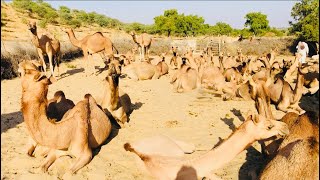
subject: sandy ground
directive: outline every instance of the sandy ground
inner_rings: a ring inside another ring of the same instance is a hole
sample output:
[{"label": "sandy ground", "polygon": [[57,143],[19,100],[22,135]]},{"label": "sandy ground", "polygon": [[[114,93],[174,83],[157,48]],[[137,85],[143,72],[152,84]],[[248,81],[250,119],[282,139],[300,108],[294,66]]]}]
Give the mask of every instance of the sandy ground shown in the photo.
[{"label": "sandy ground", "polygon": [[[192,143],[196,146],[196,150],[193,154],[185,155],[186,159],[198,156],[210,149],[222,138],[227,138],[234,128],[240,125],[243,120],[241,113],[245,113],[249,110],[255,111],[254,102],[237,99],[230,101],[224,101],[220,98],[204,92],[200,89],[181,94],[172,92],[172,86],[169,82],[173,73],[171,70],[169,74],[157,80],[137,81],[129,79],[120,79],[120,87],[131,96],[134,110],[130,116],[129,126],[123,129],[113,128],[112,134],[102,146],[94,151],[94,156],[91,162],[75,174],[71,179],[112,179],[116,180],[149,179],[154,179],[137,166],[135,160],[138,158],[134,154],[127,152],[123,149],[123,144],[127,142],[133,142],[137,140],[159,134],[164,134],[177,139]],[[49,168],[49,172],[44,174],[40,170],[39,166],[44,159],[39,156],[30,158],[26,153],[26,146],[28,134],[20,109],[21,89],[20,77],[12,80],[1,80],[1,179],[60,179],[75,159],[68,157],[60,158]],[[96,99],[100,98],[103,89],[102,80],[105,76],[104,72],[96,76],[84,77],[82,66],[83,58],[62,64],[60,69],[63,77],[49,87],[48,99],[52,98],[55,91],[63,90],[67,97],[76,103],[81,100],[86,93],[91,93]],[[259,143],[254,143],[251,147],[241,153],[229,163],[214,173],[223,179],[248,179],[248,169],[260,165],[262,160]],[[285,114],[275,110],[272,104],[273,112],[278,119]],[[96,69],[103,66],[102,61],[97,59],[95,63]]]}]

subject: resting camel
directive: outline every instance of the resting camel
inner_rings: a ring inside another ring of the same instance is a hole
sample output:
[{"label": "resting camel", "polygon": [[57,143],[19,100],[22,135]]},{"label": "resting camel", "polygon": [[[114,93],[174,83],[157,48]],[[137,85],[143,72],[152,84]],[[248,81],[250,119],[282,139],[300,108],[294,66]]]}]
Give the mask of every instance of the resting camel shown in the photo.
[{"label": "resting camel", "polygon": [[52,83],[53,77],[48,78],[40,72],[36,70],[24,69],[25,74],[22,78],[22,88],[21,109],[27,129],[33,141],[28,150],[28,154],[31,156],[37,144],[51,148],[44,162],[41,166],[43,171],[47,171],[53,162],[60,156],[69,155],[76,157],[75,161],[69,170],[71,174],[74,173],[91,161],[92,155],[92,149],[102,145],[108,137],[111,131],[111,124],[108,118],[103,111],[99,108],[91,95],[87,94],[83,100],[79,102],[70,110],[66,113],[60,122],[54,123],[49,121],[46,114],[47,108],[47,101],[48,86]]},{"label": "resting camel", "polygon": [[139,156],[142,161],[143,161],[146,168],[152,175],[158,179],[170,179],[183,178],[179,176],[183,173],[185,179],[197,179],[197,177],[202,177],[209,176],[212,171],[221,167],[232,160],[237,155],[252,144],[254,142],[258,140],[269,138],[276,135],[287,135],[289,132],[288,127],[285,123],[268,119],[262,116],[256,115],[249,115],[242,125],[240,125],[236,131],[230,135],[228,139],[223,142],[222,144],[197,158],[191,159],[186,159],[177,157],[173,157],[150,154],[140,152],[134,148],[128,142],[124,146],[125,150],[132,152]]},{"label": "resting camel", "polygon": [[134,46],[132,49],[128,51],[125,55],[125,59],[124,64],[126,67],[127,65],[133,63],[131,62],[135,62],[135,54],[137,50],[136,46],[135,48]]},{"label": "resting camel", "polygon": [[[136,35],[135,32],[132,31],[130,34],[132,36],[133,40],[138,46],[140,57],[139,55],[140,61],[144,61],[144,60],[149,58],[149,50],[151,45],[152,39],[148,34],[144,33],[139,36]],[[145,56],[146,54],[146,58]]]},{"label": "resting camel", "polygon": [[92,63],[92,73],[94,73],[94,66],[93,62],[91,62],[92,56],[93,54],[101,52],[100,54],[103,60],[103,58],[101,54],[102,53],[107,63],[110,61],[110,55],[113,55],[113,50],[114,48],[116,52],[118,55],[118,51],[114,46],[110,39],[104,36],[101,32],[97,32],[91,35],[88,35],[84,37],[84,38],[80,40],[76,39],[74,32],[71,28],[68,28],[64,30],[67,33],[71,43],[75,46],[81,48],[83,52],[86,64],[86,73],[88,76],[88,63]]},{"label": "resting camel", "polygon": [[290,133],[283,141],[280,146],[277,154],[265,167],[260,175],[259,179],[263,180],[268,179],[319,179],[319,126],[318,122],[319,117],[316,117],[315,113],[311,112],[307,112],[300,116],[294,113],[288,114],[281,119],[288,124]]},{"label": "resting camel", "polygon": [[60,121],[66,112],[74,107],[75,105],[73,101],[66,98],[64,92],[62,91],[57,91],[56,93],[55,91],[54,97],[50,100],[48,102],[47,112],[48,118],[53,119],[55,119],[55,121]]},{"label": "resting camel", "polygon": [[37,33],[37,29],[36,22],[29,22],[28,26],[32,34],[32,41],[35,46],[37,50],[38,55],[40,58],[43,68],[43,69],[46,74],[46,67],[45,56],[47,56],[49,61],[50,71],[51,75],[54,76],[54,70],[55,66],[57,67],[58,77],[59,75],[59,65],[61,58],[60,43],[57,39],[51,38],[48,35],[42,34],[40,38],[39,37]]},{"label": "resting camel", "polygon": [[124,124],[128,122],[128,116],[131,112],[132,111],[131,104],[131,100],[129,96],[120,89],[119,88],[119,78],[121,74],[121,65],[118,60],[112,60],[109,64],[109,69],[107,73],[107,77],[105,79],[105,88],[101,101],[100,105],[105,111],[109,112],[121,127],[123,127],[126,125]]},{"label": "resting camel", "polygon": [[[160,71],[159,67],[150,63],[151,62],[142,61],[144,62],[138,62],[132,63],[125,67],[123,69],[122,73],[127,75],[130,78],[136,80],[141,80],[158,79],[162,75],[164,71]],[[160,62],[161,64],[161,65],[166,62]]]},{"label": "resting camel", "polygon": [[180,93],[190,91],[200,86],[200,79],[198,75],[197,70],[193,68],[186,64],[187,58],[183,57],[185,58],[182,58],[182,65],[180,69],[176,72],[172,78],[170,83],[173,84],[174,88],[174,92],[178,92]]}]

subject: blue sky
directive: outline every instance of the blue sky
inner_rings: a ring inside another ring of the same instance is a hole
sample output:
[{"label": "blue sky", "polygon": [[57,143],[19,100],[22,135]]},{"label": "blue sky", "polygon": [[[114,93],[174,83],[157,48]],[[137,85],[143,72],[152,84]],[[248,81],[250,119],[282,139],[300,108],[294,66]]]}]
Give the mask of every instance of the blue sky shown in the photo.
[{"label": "blue sky", "polygon": [[179,13],[192,14],[202,16],[208,24],[213,25],[217,22],[221,21],[229,24],[234,28],[244,28],[245,15],[250,12],[260,12],[267,15],[270,26],[279,28],[284,27],[290,27],[288,22],[294,19],[290,16],[293,5],[299,1],[45,1],[51,4],[54,8],[58,9],[59,6],[63,5],[73,9],[81,9],[89,12],[94,11],[98,13],[104,14],[110,17],[118,19],[124,23],[139,22],[145,24],[153,24],[154,22],[153,18],[163,14],[164,10],[171,9],[177,9]]}]

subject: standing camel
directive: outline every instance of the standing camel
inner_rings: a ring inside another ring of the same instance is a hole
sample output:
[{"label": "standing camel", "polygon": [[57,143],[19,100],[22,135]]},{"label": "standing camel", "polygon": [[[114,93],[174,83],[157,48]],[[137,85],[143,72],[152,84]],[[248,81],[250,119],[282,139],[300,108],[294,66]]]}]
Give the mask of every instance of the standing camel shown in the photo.
[{"label": "standing camel", "polygon": [[129,34],[132,36],[134,42],[138,45],[140,57],[140,61],[144,61],[145,59],[145,54],[148,61],[149,59],[149,50],[151,45],[152,39],[148,34],[144,33],[142,35],[138,36],[133,31]]},{"label": "standing camel", "polygon": [[40,57],[44,72],[46,72],[46,69],[45,56],[47,56],[49,60],[50,71],[52,76],[54,76],[54,65],[58,66],[57,67],[58,75],[59,77],[59,65],[61,56],[60,47],[60,42],[56,39],[51,38],[44,34],[43,33],[39,39],[39,37],[37,33],[37,29],[36,22],[29,22],[28,26],[32,34],[32,41],[35,46],[37,50],[38,56]]},{"label": "standing camel", "polygon": [[[109,62],[111,56],[113,56],[113,47],[118,55],[118,51],[114,46],[110,39],[106,37],[100,32],[95,32],[94,34],[85,36],[84,38],[80,40],[76,39],[74,32],[71,28],[68,28],[64,30],[67,33],[71,43],[75,46],[81,48],[83,52],[86,62],[86,75],[88,72],[88,68],[89,60],[93,57],[90,55],[92,55],[96,53],[102,52],[105,59],[105,61]],[[94,72],[94,64],[92,67],[92,75]],[[103,59],[102,55],[100,54],[102,58]]]}]

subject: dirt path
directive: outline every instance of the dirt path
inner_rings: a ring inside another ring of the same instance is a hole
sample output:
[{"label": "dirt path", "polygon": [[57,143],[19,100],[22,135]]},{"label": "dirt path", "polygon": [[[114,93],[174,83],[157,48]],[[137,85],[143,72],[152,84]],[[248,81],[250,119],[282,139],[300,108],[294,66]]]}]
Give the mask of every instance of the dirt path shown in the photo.
[{"label": "dirt path", "polygon": [[[117,180],[124,179],[128,180],[135,179],[153,179],[148,174],[138,168],[135,162],[137,158],[134,154],[126,152],[123,148],[123,143],[137,141],[142,138],[158,134],[165,134],[175,138],[195,144],[197,151],[190,155],[185,156],[189,158],[197,156],[212,148],[221,138],[227,138],[234,128],[240,125],[242,120],[240,113],[245,113],[250,109],[255,111],[254,102],[241,100],[223,101],[220,97],[216,97],[198,90],[183,94],[173,93],[169,74],[157,80],[141,81],[135,81],[128,79],[120,79],[120,87],[130,96],[135,109],[130,116],[129,126],[125,129],[113,130],[111,138],[100,148],[94,151],[95,156],[91,162],[75,174],[72,179],[113,179]],[[32,158],[25,155],[28,133],[25,126],[20,109],[21,89],[20,78],[5,80],[1,81],[1,164],[1,179],[54,179],[61,178],[74,159],[67,157],[60,158],[51,167],[48,174],[40,173],[39,167],[44,158],[38,157]],[[60,72],[64,72],[64,77],[49,87],[48,99],[52,98],[55,91],[63,90],[67,97],[77,103],[86,93],[90,93],[97,99],[101,97],[102,87],[101,80],[105,77],[104,73],[90,77],[84,77],[82,71],[82,58],[68,63],[63,63]],[[219,170],[214,172],[224,179],[246,179],[248,169],[261,164],[260,147],[256,142],[252,147],[241,153],[232,161]],[[283,113],[275,110],[272,105],[274,114],[278,118],[282,117]],[[95,61],[96,66],[102,66],[102,62]]]}]

